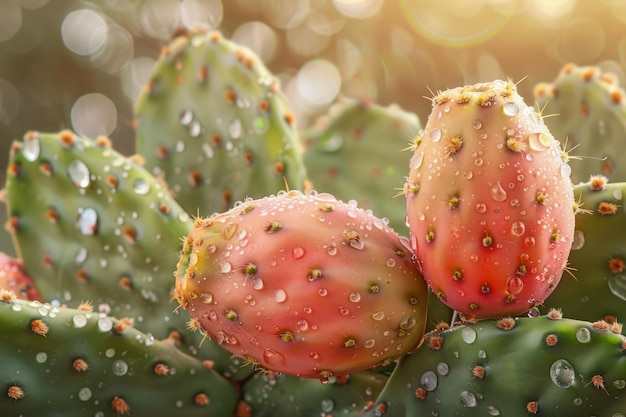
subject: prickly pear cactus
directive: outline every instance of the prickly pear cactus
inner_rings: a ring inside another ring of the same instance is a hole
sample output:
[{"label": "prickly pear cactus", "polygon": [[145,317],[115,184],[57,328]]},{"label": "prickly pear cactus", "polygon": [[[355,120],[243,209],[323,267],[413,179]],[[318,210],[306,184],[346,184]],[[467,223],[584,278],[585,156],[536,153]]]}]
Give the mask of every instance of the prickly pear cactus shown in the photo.
[{"label": "prickly pear cactus", "polygon": [[14,292],[18,298],[34,301],[42,299],[32,279],[25,269],[24,265],[22,260],[10,256],[0,251],[0,289],[2,289]]},{"label": "prickly pear cactus", "polygon": [[408,356],[399,364],[368,416],[402,417],[409,416],[503,416],[520,417],[535,415],[556,417],[587,416],[622,416],[626,411],[626,338],[620,334],[622,328],[603,321],[591,322],[561,319],[559,311],[551,311],[548,316],[530,318],[487,320],[473,324],[455,327],[445,332],[427,334],[427,341],[418,352]]},{"label": "prickly pear cactus", "polygon": [[[98,311],[133,320],[137,327],[159,339],[167,338],[172,330],[180,334],[186,349],[196,352],[202,337],[186,331],[187,316],[176,314],[176,304],[171,302],[174,283],[172,275],[182,243],[180,238],[189,232],[193,222],[171,197],[167,189],[147,171],[131,159],[124,157],[109,146],[109,141],[103,138],[94,141],[79,137],[67,130],[57,134],[27,133],[22,142],[16,142],[13,146],[8,169],[6,192],[10,231],[13,235],[18,252],[32,276],[37,278],[37,287],[43,300],[75,307],[85,300],[92,301]],[[228,355],[220,348],[208,342],[206,352],[220,358],[218,368],[229,364]],[[251,372],[235,364],[230,371],[224,367],[223,372],[233,373]]]},{"label": "prickly pear cactus", "polygon": [[400,234],[407,234],[406,217],[406,203],[403,198],[397,198],[404,181],[409,160],[411,155],[408,149],[410,138],[415,136],[420,130],[421,126],[418,116],[402,109],[396,105],[386,107],[366,101],[344,98],[337,103],[312,127],[303,132],[306,148],[304,159],[309,177],[317,191],[331,193],[343,201],[356,200],[361,207],[370,209],[379,216],[388,218],[390,226]]},{"label": "prickly pear cactus", "polygon": [[574,190],[581,211],[576,217],[576,228],[573,248],[569,258],[570,275],[565,275],[559,289],[545,303],[546,307],[561,308],[568,313],[568,317],[593,321],[607,316],[622,319],[626,310],[626,249],[623,232],[626,219],[626,213],[624,209],[624,200],[626,196],[626,183],[608,183],[605,176],[593,176],[591,181],[577,185]]},{"label": "prickly pear cactus", "polygon": [[546,123],[557,139],[568,146],[573,155],[581,156],[579,161],[572,161],[572,179],[575,183],[588,181],[591,175],[604,175],[614,182],[626,180],[626,168],[620,158],[626,151],[626,96],[624,90],[618,84],[616,76],[602,71],[598,66],[578,66],[574,64],[566,64],[553,83],[540,83],[535,88],[534,93],[538,106],[544,114],[555,116],[546,118]]},{"label": "prickly pear cactus", "polygon": [[119,320],[102,313],[92,312],[88,306],[74,309],[15,299],[13,294],[0,289],[0,356],[4,359],[0,371],[0,408],[2,415],[23,416],[100,416],[105,417],[162,415],[218,417],[229,416],[239,398],[236,387],[212,369],[212,364],[185,354],[172,346],[172,342],[160,341],[133,328],[128,321]]},{"label": "prickly pear cactus", "polygon": [[250,417],[299,416],[358,416],[371,407],[388,380],[388,376],[375,370],[369,370],[337,378],[333,378],[326,384],[322,384],[318,381],[281,374],[265,373],[257,373],[243,385],[243,399],[250,409]]},{"label": "prickly pear cactus", "polygon": [[137,101],[135,109],[137,129],[136,152],[144,156],[148,169],[168,183],[177,200],[188,213],[205,215],[226,210],[235,202],[248,197],[258,198],[285,189],[303,189],[306,181],[301,145],[294,118],[281,92],[277,81],[251,51],[224,38],[218,32],[194,33],[177,37],[164,49],[147,85]]}]

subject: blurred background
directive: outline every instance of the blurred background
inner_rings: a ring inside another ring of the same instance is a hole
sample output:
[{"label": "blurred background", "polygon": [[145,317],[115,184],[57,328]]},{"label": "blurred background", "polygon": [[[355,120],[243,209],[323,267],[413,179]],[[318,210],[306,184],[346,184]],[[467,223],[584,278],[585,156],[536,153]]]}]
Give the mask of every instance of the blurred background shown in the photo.
[{"label": "blurred background", "polygon": [[[115,148],[125,154],[134,153],[133,104],[163,46],[176,30],[200,26],[220,30],[225,36],[252,49],[280,80],[300,128],[308,126],[341,95],[365,99],[385,105],[394,103],[417,114],[424,123],[429,113],[431,92],[501,77],[519,81],[519,91],[530,101],[535,83],[554,80],[563,64],[599,65],[603,70],[614,73],[623,85],[626,62],[626,0],[175,0],[0,0],[0,185],[4,183],[9,144],[29,130],[56,131],[67,128],[89,137],[108,134]],[[0,233],[0,250],[11,252],[4,229]],[[3,224],[7,214],[0,208],[0,220]]]}]

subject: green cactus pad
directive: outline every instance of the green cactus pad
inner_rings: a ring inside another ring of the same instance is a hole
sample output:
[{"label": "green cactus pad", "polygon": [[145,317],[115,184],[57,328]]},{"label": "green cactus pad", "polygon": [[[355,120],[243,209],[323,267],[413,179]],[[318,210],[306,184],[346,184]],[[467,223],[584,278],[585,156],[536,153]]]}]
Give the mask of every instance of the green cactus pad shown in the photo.
[{"label": "green cactus pad", "polygon": [[382,415],[386,417],[427,416],[494,416],[525,417],[533,415],[554,417],[589,416],[622,416],[626,411],[626,337],[614,332],[621,330],[602,322],[594,323],[561,318],[556,310],[547,316],[515,319],[507,318],[496,321],[488,320],[469,325],[458,326],[442,333],[432,333],[426,337],[427,342],[415,353],[406,357],[398,366],[368,416]]},{"label": "green cactus pad", "polygon": [[302,149],[293,117],[275,79],[251,51],[224,38],[216,32],[206,33],[193,33],[175,38],[164,50],[151,75],[150,80],[138,99],[135,108],[137,127],[136,151],[145,158],[147,168],[167,182],[181,205],[188,213],[204,215],[225,211],[236,202],[248,197],[256,198],[275,193],[286,188],[301,189],[305,184],[305,172],[302,160]]},{"label": "green cactus pad", "polygon": [[355,373],[341,378],[332,378],[328,383],[324,384],[317,380],[300,378],[286,375],[277,375],[270,373],[258,373],[243,386],[243,400],[252,408],[251,417],[298,416],[354,416],[359,415],[371,406],[385,385],[388,376],[375,370]]},{"label": "green cactus pad", "polygon": [[546,124],[557,139],[567,144],[566,150],[572,150],[571,156],[580,156],[580,160],[571,161],[573,183],[588,181],[591,175],[602,174],[614,181],[626,181],[626,166],[620,158],[626,151],[626,96],[624,90],[618,85],[616,77],[594,66],[579,66],[569,64],[564,66],[555,81],[551,83],[540,83],[535,88],[534,93],[538,106],[545,115],[555,115],[544,120]]},{"label": "green cactus pad", "polygon": [[138,417],[154,415],[220,417],[231,415],[236,405],[238,394],[235,386],[211,369],[210,364],[181,352],[170,344],[159,341],[103,313],[61,307],[10,298],[8,292],[0,291],[0,356],[4,359],[0,371],[0,413],[7,416],[92,416],[111,417],[129,415]]},{"label": "green cactus pad", "polygon": [[[12,149],[7,178],[6,192],[9,217],[8,226],[14,237],[16,248],[44,300],[75,307],[83,301],[91,301],[98,310],[115,316],[132,318],[136,327],[158,339],[164,339],[173,331],[179,332],[190,353],[197,353],[202,336],[186,331],[188,316],[175,312],[176,306],[170,299],[174,283],[173,274],[182,244],[182,239],[192,227],[189,217],[170,196],[168,190],[141,166],[110,148],[108,139],[93,140],[81,138],[68,131],[55,134],[28,133],[22,142],[16,142]],[[201,349],[218,362],[225,375],[240,371],[240,363],[231,364],[227,352],[215,345],[213,349]]]},{"label": "green cactus pad", "polygon": [[626,183],[607,183],[605,177],[597,176],[589,182],[577,185],[574,190],[576,198],[583,211],[577,214],[574,244],[568,260],[572,276],[565,274],[556,290],[545,302],[546,307],[561,308],[568,317],[593,321],[609,316],[616,317],[621,320],[625,318],[626,304],[626,236],[623,232],[626,225],[625,199],[626,195]]},{"label": "green cactus pad", "polygon": [[400,234],[408,234],[406,223],[406,201],[402,196],[395,198],[403,186],[411,153],[406,151],[410,141],[422,128],[417,115],[403,110],[397,105],[383,106],[358,100],[344,98],[332,107],[314,126],[303,132],[306,148],[304,159],[308,174],[316,190],[320,192],[328,192],[345,201],[356,200],[361,208],[370,208],[378,216],[387,218],[391,227]]}]

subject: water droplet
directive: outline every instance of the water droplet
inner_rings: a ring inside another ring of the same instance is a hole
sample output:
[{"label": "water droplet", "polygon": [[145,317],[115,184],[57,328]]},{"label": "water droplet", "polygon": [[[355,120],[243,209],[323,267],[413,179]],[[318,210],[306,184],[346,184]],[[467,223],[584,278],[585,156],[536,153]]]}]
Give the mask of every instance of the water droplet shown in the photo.
[{"label": "water droplet", "polygon": [[474,160],[474,164],[477,166],[482,166],[484,164],[484,160],[482,158],[478,158]]},{"label": "water droplet", "polygon": [[530,149],[534,151],[541,152],[549,149],[551,142],[550,138],[547,134],[543,133],[538,133],[537,132],[529,134],[529,145]]},{"label": "water droplet", "polygon": [[110,348],[105,351],[105,355],[107,358],[111,358],[115,356],[116,353],[115,350],[116,349]]},{"label": "water droplet", "polygon": [[485,359],[487,355],[485,350],[484,349],[480,349],[477,354],[478,358]]},{"label": "water droplet", "polygon": [[430,140],[434,142],[438,142],[441,138],[441,133],[440,129],[436,128],[431,131],[429,136]]},{"label": "water droplet", "polygon": [[472,179],[473,175],[473,172],[471,171],[464,171],[463,176],[466,180],[468,180]]},{"label": "water droplet", "polygon": [[490,190],[492,198],[496,201],[501,202],[507,199],[507,193],[506,193],[499,180],[496,185],[492,186],[490,185],[491,189]]},{"label": "water droplet", "polygon": [[334,245],[332,245],[327,248],[327,253],[331,256],[333,256],[337,254],[337,247]]},{"label": "water droplet", "polygon": [[349,241],[349,245],[353,248],[359,250],[363,250],[365,245],[364,241],[360,239],[352,239],[350,240]]},{"label": "water droplet", "polygon": [[79,214],[77,222],[77,226],[80,231],[83,235],[96,235],[98,228],[98,217],[97,213],[94,209],[90,208],[83,209],[79,207]]},{"label": "water droplet", "polygon": [[191,123],[189,127],[189,135],[194,138],[198,137],[201,135],[202,131],[202,126],[200,122],[196,120]]},{"label": "water droplet", "polygon": [[72,321],[75,328],[80,328],[84,327],[87,323],[87,318],[86,316],[81,314],[77,314],[72,317]]},{"label": "water droplet", "polygon": [[379,311],[374,312],[371,317],[375,320],[378,321],[382,320],[385,316],[385,313],[381,310],[377,310]]},{"label": "water droplet", "polygon": [[614,387],[621,390],[625,388],[626,386],[626,381],[622,379],[621,379],[613,381],[613,385]]},{"label": "water droplet", "polygon": [[228,273],[231,271],[232,267],[231,263],[227,262],[228,261],[223,261],[218,264],[218,267],[221,273]]},{"label": "water droplet", "polygon": [[81,161],[76,160],[70,164],[67,168],[67,172],[70,179],[74,185],[81,188],[85,188],[89,186],[90,182],[90,173],[87,166]]},{"label": "water droplet", "polygon": [[350,294],[349,298],[351,302],[356,303],[360,301],[361,300],[361,296],[358,292],[354,292]]},{"label": "water droplet", "polygon": [[193,112],[190,110],[180,111],[179,118],[180,124],[184,126],[188,126],[191,122],[193,119]]},{"label": "water droplet", "polygon": [[297,326],[300,331],[307,331],[309,327],[309,322],[303,319],[299,319],[297,323]]},{"label": "water droplet", "polygon": [[574,405],[578,406],[582,404],[583,402],[583,400],[579,397],[575,397],[573,401]]},{"label": "water droplet", "polygon": [[334,403],[333,401],[329,399],[326,399],[321,401],[321,408],[323,412],[327,413],[331,412],[334,408]]},{"label": "water droplet", "polygon": [[610,291],[616,296],[621,299],[626,301],[626,276],[622,274],[618,274],[611,277],[608,283]]},{"label": "water droplet", "polygon": [[293,258],[297,260],[302,258],[305,254],[305,249],[299,246],[292,248],[292,254]]},{"label": "water droplet", "polygon": [[318,290],[318,294],[321,296],[326,296],[328,293],[327,289],[323,288],[321,288]]},{"label": "water droplet", "polygon": [[262,279],[260,278],[256,278],[252,283],[252,288],[256,290],[260,290],[264,287],[264,283]]},{"label": "water droplet", "polygon": [[201,302],[205,304],[208,304],[212,303],[213,299],[213,294],[209,292],[204,292],[200,294],[199,298]]},{"label": "water droplet", "polygon": [[480,119],[475,119],[473,122],[473,128],[476,129],[481,129],[483,125],[482,121],[478,120]]},{"label": "water droplet", "polygon": [[150,190],[150,186],[147,181],[141,178],[137,178],[133,183],[133,189],[136,194],[141,195],[146,195]]},{"label": "water droplet", "polygon": [[81,264],[82,263],[87,259],[88,253],[87,249],[85,247],[81,247],[77,252],[75,260],[77,264]]},{"label": "water droplet", "polygon": [[518,222],[514,222],[511,226],[511,233],[515,236],[520,236],[524,234],[525,232],[525,224],[520,221],[516,221]]},{"label": "water droplet", "polygon": [[447,363],[443,362],[439,362],[437,365],[437,371],[440,375],[444,376],[448,374],[449,372],[449,366]]},{"label": "water droplet", "polygon": [[417,323],[415,318],[411,315],[406,315],[401,321],[399,326],[401,330],[403,330],[407,331],[413,328],[416,324]]},{"label": "water droplet", "polygon": [[518,114],[519,113],[519,109],[518,105],[514,102],[506,102],[503,106],[503,110],[504,114],[510,116],[514,116]]},{"label": "water droplet", "polygon": [[390,259],[387,259],[386,263],[385,263],[387,267],[392,268],[396,265],[396,261],[392,258],[388,258]]},{"label": "water droplet", "polygon": [[570,363],[563,359],[559,359],[553,363],[550,369],[550,376],[554,384],[561,388],[569,388],[574,384],[575,380],[575,372],[573,367]]},{"label": "water droplet", "polygon": [[421,379],[420,381],[423,388],[428,391],[432,391],[435,390],[438,384],[438,378],[436,374],[432,371],[427,371],[422,374]]},{"label": "water droplet", "polygon": [[571,167],[566,163],[565,163],[560,166],[559,171],[561,177],[565,178],[569,178],[571,174]]},{"label": "water droplet", "polygon": [[411,169],[416,169],[420,168],[423,162],[424,157],[424,153],[420,153],[412,156],[410,160],[409,165]]},{"label": "water droplet", "polygon": [[524,244],[525,246],[531,248],[529,247],[534,247],[536,242],[534,237],[530,236],[524,239]]},{"label": "water droplet", "polygon": [[591,334],[588,328],[582,328],[577,329],[576,333],[576,339],[581,343],[587,343],[589,342],[591,338]]},{"label": "water droplet", "polygon": [[90,388],[86,387],[82,387],[78,392],[78,398],[82,401],[86,401],[90,400],[92,396],[92,392]]},{"label": "water droplet", "polygon": [[35,161],[39,157],[40,151],[40,142],[38,138],[33,138],[24,141],[22,148],[22,153],[25,159],[31,162]]},{"label": "water droplet", "polygon": [[112,365],[112,370],[114,374],[118,376],[122,376],[126,374],[128,370],[128,364],[124,361],[120,359],[115,361],[114,361]]},{"label": "water droplet", "polygon": [[243,130],[242,124],[241,120],[237,119],[235,119],[229,124],[228,129],[229,134],[232,139],[237,139],[241,137]]},{"label": "water droplet", "polygon": [[469,327],[466,327],[462,329],[461,336],[465,343],[471,344],[474,343],[477,337],[477,333],[476,332],[473,328]]},{"label": "water droplet", "polygon": [[483,203],[480,203],[476,204],[475,208],[478,213],[485,213],[487,208],[485,204]]},{"label": "water droplet", "polygon": [[364,347],[370,349],[368,348],[372,348],[375,344],[375,340],[373,339],[367,339],[364,343]]},{"label": "water droplet", "polygon": [[506,289],[510,294],[515,295],[519,294],[522,290],[524,286],[524,283],[521,278],[517,276],[509,277],[506,283]]},{"label": "water droplet", "polygon": [[278,352],[268,348],[264,350],[263,355],[263,359],[268,365],[272,366],[279,365],[283,364],[284,360],[284,359],[283,355]]},{"label": "water droplet", "polygon": [[207,253],[209,253],[211,254],[216,252],[217,248],[215,245],[208,245],[206,248]]},{"label": "water droplet", "polygon": [[44,363],[48,360],[47,359],[48,356],[46,352],[40,352],[36,354],[35,358],[38,363]]},{"label": "water droplet", "polygon": [[281,289],[279,289],[274,292],[273,297],[274,301],[278,303],[281,303],[285,301],[287,297],[287,293],[283,290]]},{"label": "water droplet", "polygon": [[269,126],[268,120],[262,117],[256,117],[253,121],[253,127],[256,133],[260,134],[264,133],[268,130]]},{"label": "water droplet", "polygon": [[500,414],[500,413],[499,409],[493,406],[489,406],[488,408],[488,412],[490,416],[499,416]]},{"label": "water droplet", "polygon": [[463,405],[467,407],[476,407],[477,405],[477,400],[475,395],[470,392],[466,391],[462,391],[460,395],[460,400]]},{"label": "water droplet", "polygon": [[532,307],[527,313],[528,317],[533,318],[539,317],[541,314],[540,310],[536,307]]},{"label": "water droplet", "polygon": [[236,233],[238,229],[238,225],[235,223],[233,223],[232,222],[225,225],[222,231],[222,234],[226,240],[229,240],[233,238],[233,237]]}]

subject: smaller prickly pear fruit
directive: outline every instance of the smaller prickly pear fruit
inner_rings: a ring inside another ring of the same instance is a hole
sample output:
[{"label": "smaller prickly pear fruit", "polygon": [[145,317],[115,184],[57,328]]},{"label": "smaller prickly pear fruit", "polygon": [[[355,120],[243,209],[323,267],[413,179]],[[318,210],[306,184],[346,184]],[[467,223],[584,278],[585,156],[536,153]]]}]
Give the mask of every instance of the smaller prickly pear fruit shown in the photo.
[{"label": "smaller prickly pear fruit", "polygon": [[325,379],[366,369],[391,361],[416,348],[423,338],[428,290],[425,281],[411,262],[412,254],[407,239],[399,236],[380,219],[352,202],[344,203],[327,194],[290,191],[256,200],[247,200],[227,212],[196,221],[195,226],[186,239],[176,274],[176,299],[193,317],[189,327],[201,330],[233,354],[243,357],[256,366],[278,372],[304,377]]},{"label": "smaller prickly pear fruit", "polygon": [[443,91],[433,98],[433,109],[425,128],[415,140],[413,156],[410,161],[410,173],[405,186],[411,242],[424,275],[432,290],[450,307],[473,319],[519,314],[546,299],[557,285],[565,268],[574,235],[574,200],[568,158],[543,122],[541,115],[525,104],[512,81],[497,81]]},{"label": "smaller prickly pear fruit", "polygon": [[41,297],[33,281],[26,271],[22,261],[12,257],[4,253],[0,252],[0,288],[8,291],[12,291],[18,298],[33,301],[41,301]]}]

